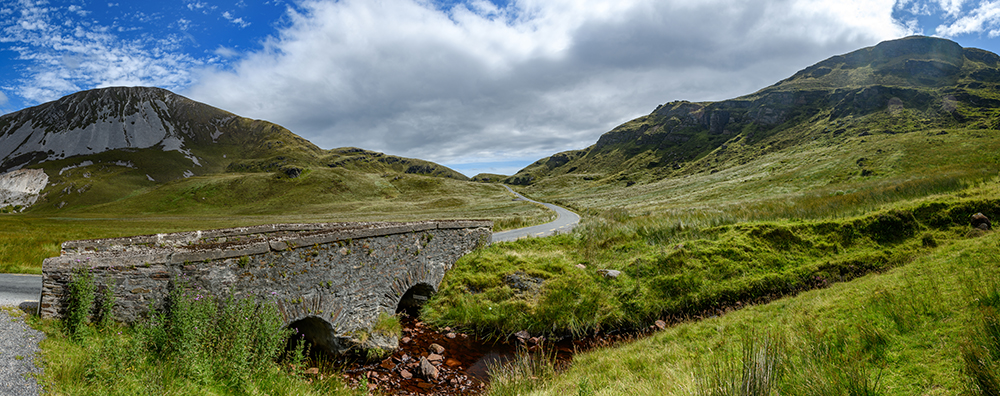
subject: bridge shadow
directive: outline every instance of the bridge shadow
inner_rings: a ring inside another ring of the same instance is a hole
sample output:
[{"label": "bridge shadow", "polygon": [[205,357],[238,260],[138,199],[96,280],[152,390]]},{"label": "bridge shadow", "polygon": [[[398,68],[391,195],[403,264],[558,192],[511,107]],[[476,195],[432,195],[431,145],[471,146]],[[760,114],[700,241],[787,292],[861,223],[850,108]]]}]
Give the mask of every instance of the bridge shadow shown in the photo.
[{"label": "bridge shadow", "polygon": [[[292,351],[300,341],[304,341],[311,357],[315,359],[323,359],[328,357],[337,358],[339,355],[330,355],[328,351],[340,351],[348,353],[361,351],[353,351],[349,342],[345,339],[338,337],[333,326],[329,321],[317,316],[308,316],[290,323],[286,326],[296,332],[290,336],[285,349]],[[404,316],[415,319],[419,317],[421,308],[436,291],[434,286],[428,283],[417,283],[409,288],[400,298],[395,307],[381,307],[387,313],[391,312],[398,316]]]},{"label": "bridge shadow", "polygon": [[426,303],[429,297],[435,293],[435,287],[426,283],[418,283],[408,289],[400,299],[397,305],[395,312],[397,314],[403,313],[410,317],[414,318],[419,317],[420,308]]}]

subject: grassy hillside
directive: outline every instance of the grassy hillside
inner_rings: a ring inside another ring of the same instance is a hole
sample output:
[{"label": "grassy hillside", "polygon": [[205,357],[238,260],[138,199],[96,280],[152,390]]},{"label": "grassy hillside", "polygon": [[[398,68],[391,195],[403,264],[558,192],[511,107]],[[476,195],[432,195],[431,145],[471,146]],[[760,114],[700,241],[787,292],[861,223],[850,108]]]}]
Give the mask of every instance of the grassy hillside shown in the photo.
[{"label": "grassy hillside", "polygon": [[[282,195],[274,191],[256,191],[248,195],[249,185],[267,190],[260,181],[269,177],[293,179],[311,172],[313,181],[299,184],[319,183],[318,178],[328,177],[333,190],[366,188],[373,191],[360,193],[365,199],[378,195],[386,186],[372,187],[373,179],[419,175],[464,180],[469,179],[452,169],[427,161],[398,157],[356,148],[322,149],[281,126],[266,121],[244,118],[217,108],[185,98],[162,89],[145,87],[114,87],[80,92],[41,105],[0,116],[0,138],[4,143],[7,157],[0,159],[0,171],[22,167],[43,169],[50,179],[36,204],[26,210],[33,213],[52,213],[78,210],[93,211],[92,207],[138,196],[168,196],[171,192],[156,193],[151,191],[194,176],[217,178],[212,187],[220,192],[230,186],[234,188],[223,194],[260,198]],[[345,177],[369,180],[345,187]],[[245,187],[232,186],[233,179],[241,179]],[[224,205],[242,205],[231,200]],[[253,207],[243,209],[253,213]]]},{"label": "grassy hillside", "polygon": [[1000,159],[996,151],[1000,146],[1000,137],[995,130],[965,129],[935,129],[905,133],[856,136],[824,136],[768,154],[747,154],[748,160],[737,162],[730,157],[740,157],[743,151],[753,151],[754,147],[736,145],[725,154],[714,153],[701,160],[717,169],[627,186],[624,182],[610,182],[573,175],[555,177],[537,185],[521,187],[522,191],[538,199],[560,202],[578,210],[620,208],[634,214],[655,214],[694,224],[701,219],[711,218],[715,221],[732,221],[790,217],[812,217],[863,212],[883,203],[941,192],[952,191],[996,174],[1000,167]]},{"label": "grassy hillside", "polygon": [[[649,115],[632,120],[605,134],[590,148],[562,153],[540,160],[507,179],[509,183],[527,186],[526,191],[543,196],[576,196],[614,190],[642,190],[620,194],[627,197],[655,191],[667,192],[680,179],[745,182],[771,178],[774,174],[808,178],[809,188],[857,183],[859,178],[876,181],[901,175],[910,178],[914,158],[897,158],[936,149],[935,145],[961,144],[970,160],[966,167],[979,169],[996,161],[979,156],[982,139],[992,139],[992,133],[1000,124],[1000,101],[1000,56],[976,49],[965,49],[947,40],[922,37],[912,37],[891,41],[823,61],[783,81],[747,96],[719,102],[674,102],[661,105]],[[958,136],[940,138],[954,130],[966,131]],[[706,176],[729,171],[729,178]],[[963,175],[975,176],[975,171],[962,170]]]},{"label": "grassy hillside", "polygon": [[[988,325],[982,313],[990,311],[1000,290],[1000,272],[994,264],[1000,260],[997,233],[964,239],[896,269],[781,300],[728,313],[724,315],[677,325],[635,342],[576,355],[569,370],[554,375],[543,361],[525,376],[509,370],[501,381],[493,384],[493,394],[554,395],[570,394],[699,395],[737,394],[807,394],[930,395],[963,394],[974,386],[975,372],[966,359],[978,348],[996,351],[980,343]],[[738,389],[751,386],[755,393],[741,393]]]},{"label": "grassy hillside", "polygon": [[[1000,177],[997,56],[938,39],[907,38],[830,59],[752,95],[716,103],[674,102],[608,132],[592,147],[544,158],[506,180],[534,199],[560,203],[586,215],[583,225],[570,235],[497,244],[463,258],[422,312],[429,321],[503,338],[522,330],[554,337],[650,327],[657,319],[686,322],[637,343],[582,354],[566,372],[557,374],[545,360],[521,359],[515,367],[499,372],[494,394],[899,394],[954,394],[964,392],[975,371],[997,370],[991,359],[977,360],[983,311],[976,302],[995,292],[1000,274],[992,268],[1000,255],[993,231],[974,230],[968,222],[974,212],[1000,219]],[[738,388],[768,382],[761,392],[739,393]]]},{"label": "grassy hillside", "polygon": [[424,160],[404,158],[356,148],[324,150],[277,124],[249,119],[156,88],[118,87],[79,92],[61,99],[0,117],[0,140],[20,146],[7,148],[13,154],[0,160],[0,170],[21,166],[44,170],[49,180],[35,204],[18,214],[13,206],[0,209],[0,266],[0,272],[40,272],[42,259],[59,254],[59,244],[66,240],[122,236],[267,223],[468,218],[494,220],[499,229],[543,223],[552,217],[551,212],[528,203],[511,201],[509,193],[499,186],[474,183],[452,169]]}]

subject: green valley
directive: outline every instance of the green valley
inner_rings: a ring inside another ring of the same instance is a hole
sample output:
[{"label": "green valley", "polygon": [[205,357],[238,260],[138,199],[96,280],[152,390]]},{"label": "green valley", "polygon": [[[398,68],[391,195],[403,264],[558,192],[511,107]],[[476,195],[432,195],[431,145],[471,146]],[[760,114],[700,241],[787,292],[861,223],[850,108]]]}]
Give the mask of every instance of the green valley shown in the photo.
[{"label": "green valley", "polygon": [[544,356],[522,359],[508,370],[498,370],[492,394],[846,394],[990,394],[986,384],[999,378],[994,360],[967,360],[993,350],[975,336],[993,308],[980,308],[977,302],[998,290],[994,231],[973,228],[969,220],[976,212],[998,219],[1000,186],[996,103],[998,56],[935,38],[909,37],[829,59],[754,94],[726,101],[706,103],[673,102],[607,133],[592,147],[540,160],[505,180],[532,198],[562,204],[587,215],[572,235],[497,244],[462,259],[423,312],[427,320],[505,338],[520,330],[556,338],[630,329],[647,329],[658,319],[677,325],[637,342],[580,355],[566,372],[558,372]]},{"label": "green valley", "polygon": [[[458,261],[420,311],[421,320],[434,327],[514,342],[522,332],[553,341],[622,332],[636,334],[633,340],[577,353],[569,365],[554,361],[552,343],[492,368],[488,394],[676,395],[988,395],[1000,388],[1000,268],[1000,238],[989,224],[971,223],[976,213],[1000,222],[1000,56],[935,37],[907,37],[826,59],[758,92],[719,102],[671,102],[603,134],[593,146],[546,157],[511,175],[482,174],[470,179],[442,165],[354,148],[323,150],[276,125],[205,108],[159,116],[177,128],[181,114],[198,114],[188,135],[175,135],[185,144],[165,143],[64,156],[55,151],[26,151],[1,163],[6,168],[44,169],[50,180],[35,204],[23,212],[0,215],[0,270],[38,273],[42,258],[58,254],[61,241],[267,223],[478,218],[494,220],[496,231],[546,222],[552,214],[539,206],[511,200],[501,182],[536,200],[562,205],[582,214],[583,221],[572,233],[493,244],[476,249]],[[121,338],[102,332],[90,346],[71,344],[64,336],[45,348],[73,350],[72,361],[60,365],[59,378],[47,377],[67,388],[112,393],[113,385],[69,379],[96,362],[86,360],[98,341],[106,346],[99,359],[114,359],[114,343],[146,338],[148,327]],[[323,394],[343,391],[341,383],[319,381],[310,388],[292,372],[297,391]],[[278,368],[266,373],[265,392],[286,386]],[[165,389],[191,390],[190,380],[170,378]],[[138,390],[146,377],[128,374],[126,381]],[[50,337],[61,337],[59,324],[46,323]],[[210,394],[227,386],[213,382]]]}]

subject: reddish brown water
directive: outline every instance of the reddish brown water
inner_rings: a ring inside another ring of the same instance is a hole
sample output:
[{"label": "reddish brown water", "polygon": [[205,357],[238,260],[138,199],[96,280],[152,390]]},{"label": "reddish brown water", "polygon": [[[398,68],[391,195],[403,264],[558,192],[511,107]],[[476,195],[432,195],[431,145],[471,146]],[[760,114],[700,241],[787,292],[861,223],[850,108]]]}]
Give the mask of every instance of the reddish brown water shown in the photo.
[{"label": "reddish brown water", "polygon": [[[454,332],[449,328],[435,330],[426,326],[416,318],[404,315],[400,318],[403,330],[399,349],[389,357],[377,362],[362,362],[357,360],[340,359],[329,368],[342,373],[349,386],[358,387],[365,381],[371,392],[388,395],[477,395],[484,391],[489,380],[488,367],[510,361],[519,350],[535,353],[554,359],[557,370],[568,367],[575,353],[635,340],[671,325],[717,316],[755,304],[765,303],[781,297],[780,293],[760,297],[750,304],[738,302],[730,306],[709,309],[692,316],[667,317],[646,328],[608,333],[596,333],[577,339],[546,340],[522,333],[511,337],[510,342],[493,342],[462,333]],[[433,364],[438,371],[437,379],[421,376],[419,366],[420,359],[431,356],[431,344],[439,344],[444,350]]]},{"label": "reddish brown water", "polygon": [[[556,361],[556,365],[564,367],[570,363],[574,352],[612,344],[635,337],[638,333],[624,334],[599,334],[577,340],[567,339],[556,341],[535,338],[522,334],[522,338],[512,337],[511,342],[494,342],[480,339],[468,334],[453,332],[448,328],[436,330],[429,328],[417,319],[404,316],[402,320],[403,332],[399,349],[389,357],[377,362],[339,361],[333,367],[342,372],[350,387],[358,387],[365,381],[371,391],[389,395],[476,395],[483,392],[489,380],[488,370],[492,366],[505,363],[514,357],[518,349],[532,353],[540,352]],[[421,357],[432,357],[431,344],[438,344],[445,349],[439,354],[441,358],[432,363],[438,371],[437,378],[422,376],[419,364]]]}]

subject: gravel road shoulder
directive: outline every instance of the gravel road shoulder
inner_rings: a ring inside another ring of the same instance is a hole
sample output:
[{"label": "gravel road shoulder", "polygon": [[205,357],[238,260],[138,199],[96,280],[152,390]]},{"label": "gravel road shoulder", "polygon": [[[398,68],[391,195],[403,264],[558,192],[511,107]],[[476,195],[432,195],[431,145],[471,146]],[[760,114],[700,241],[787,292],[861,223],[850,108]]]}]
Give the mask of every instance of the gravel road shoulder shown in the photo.
[{"label": "gravel road shoulder", "polygon": [[39,356],[39,343],[46,337],[43,333],[32,328],[25,323],[25,318],[29,315],[24,312],[36,309],[37,303],[22,303],[16,307],[8,301],[3,301],[0,307],[0,395],[12,395],[16,396],[39,395],[41,388],[32,373],[41,374],[42,369],[35,366],[35,361]]}]

